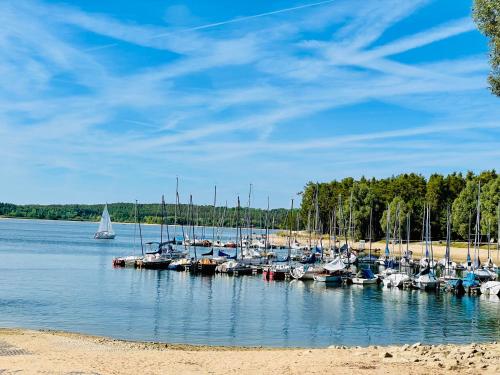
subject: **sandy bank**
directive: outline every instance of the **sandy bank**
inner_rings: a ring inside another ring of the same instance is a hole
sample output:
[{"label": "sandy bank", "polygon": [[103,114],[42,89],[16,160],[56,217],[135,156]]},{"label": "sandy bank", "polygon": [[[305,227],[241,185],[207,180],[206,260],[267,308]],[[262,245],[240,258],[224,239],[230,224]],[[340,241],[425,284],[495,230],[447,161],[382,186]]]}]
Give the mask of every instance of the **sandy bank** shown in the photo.
[{"label": "sandy bank", "polygon": [[[467,247],[466,243],[462,243],[460,247],[453,246],[450,248],[452,260],[456,262],[465,262],[467,257]],[[434,242],[433,244],[434,258],[438,260],[444,258],[445,250],[445,245]],[[414,259],[421,259],[422,247],[420,242],[410,243],[409,249],[413,252]],[[273,244],[287,246],[288,242],[288,237],[277,235],[271,235],[270,237]],[[372,251],[375,255],[379,255],[385,248],[385,242],[372,242]],[[496,248],[496,244],[492,244],[490,249],[492,260],[496,263],[500,265],[500,256],[497,252]],[[488,251],[484,244],[480,250],[480,258],[483,263],[486,263]],[[302,245],[307,245],[308,241],[307,237],[299,237],[298,242]],[[365,244],[365,252],[368,253],[369,242],[365,243]],[[397,256],[399,256],[399,248],[396,244],[395,251]],[[323,243],[324,246],[328,246],[328,240],[324,238]],[[359,247],[359,243],[355,243],[353,248],[358,249]],[[404,252],[406,248],[406,244],[403,244],[402,251]],[[471,255],[473,258],[473,248],[471,248]],[[390,245],[390,250],[393,251],[392,245]],[[313,246],[317,242],[313,240]]]},{"label": "sandy bank", "polygon": [[0,333],[0,374],[10,374],[15,372],[39,374],[43,373],[58,374],[161,374],[259,374],[264,373],[287,374],[398,374],[498,374],[500,370],[500,345],[496,343],[485,344],[425,346],[421,345],[358,348],[290,349],[237,348],[157,344],[122,341],[90,336],[57,332],[3,329]]}]

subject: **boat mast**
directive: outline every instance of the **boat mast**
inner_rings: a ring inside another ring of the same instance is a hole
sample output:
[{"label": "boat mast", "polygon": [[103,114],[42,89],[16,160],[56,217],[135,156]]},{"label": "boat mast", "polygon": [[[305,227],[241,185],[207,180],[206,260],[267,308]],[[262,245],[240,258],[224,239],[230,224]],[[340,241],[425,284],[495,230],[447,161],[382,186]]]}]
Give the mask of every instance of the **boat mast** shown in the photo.
[{"label": "boat mast", "polygon": [[336,209],[334,206],[333,213],[333,251],[335,254],[336,246]]},{"label": "boat mast", "polygon": [[267,198],[267,208],[265,218],[265,238],[264,245],[266,254],[267,253],[269,242],[268,237],[269,239],[269,205],[270,207],[269,200],[269,195]]},{"label": "boat mast", "polygon": [[176,201],[174,211],[174,234],[173,239],[175,244],[176,244],[177,228],[177,214],[179,202],[178,183],[178,177],[176,177]]},{"label": "boat mast", "polygon": [[428,234],[430,246],[430,256],[431,256],[429,265],[433,265],[434,261],[433,252],[433,245],[431,231],[431,218],[430,203],[428,206]]},{"label": "boat mast", "polygon": [[499,200],[497,211],[497,226],[498,224],[497,233],[497,262],[499,261],[500,253],[500,202]]},{"label": "boat mast", "polygon": [[212,251],[213,251],[215,240],[215,236],[216,218],[216,207],[217,191],[216,184],[214,187],[214,198],[213,211],[212,230]]},{"label": "boat mast", "polygon": [[487,264],[489,267],[492,262],[491,263],[490,246],[490,221],[488,218],[487,233],[487,237],[488,245],[487,243],[488,259]]},{"label": "boat mast", "polygon": [[386,258],[388,258],[390,254],[389,245],[390,233],[389,229],[390,225],[390,207],[389,205],[387,209],[386,222],[386,241],[385,254]]},{"label": "boat mast", "polygon": [[250,213],[251,201],[252,188],[252,184],[250,184],[248,199],[247,214],[247,247],[251,247],[250,246],[252,242],[251,215]]},{"label": "boat mast", "polygon": [[164,199],[164,195],[162,195],[161,208],[161,215],[160,232],[160,248],[163,241],[163,234],[164,216],[164,206],[165,204]]},{"label": "boat mast", "polygon": [[192,194],[190,194],[190,222],[192,230],[192,239],[189,243],[190,248],[192,245],[194,249],[195,261],[197,260],[197,250],[194,241],[195,241],[194,226],[194,214],[193,203]]},{"label": "boat mast", "polygon": [[[349,240],[353,241],[352,236],[352,225],[353,221],[352,218],[352,206],[353,194],[353,190],[351,190],[351,192],[349,202],[349,217],[348,236]],[[348,244],[347,248],[348,254],[349,252],[349,246]],[[347,236],[346,238],[346,243],[347,241]]]},{"label": "boat mast", "polygon": [[480,230],[481,232],[480,223],[480,210],[481,206],[480,201],[481,187],[481,183],[479,180],[479,185],[477,202],[476,215],[476,226],[475,230],[474,251],[474,270],[476,266],[479,267],[480,265],[479,249],[480,247]]},{"label": "boat mast", "polygon": [[293,217],[293,213],[294,201],[292,198],[291,202],[290,217],[290,228],[289,232],[288,249],[288,262],[290,262],[291,256],[291,239],[292,235]]},{"label": "boat mast", "polygon": [[472,214],[470,209],[469,211],[468,224],[468,230],[467,253],[467,267],[469,267],[471,263],[470,249],[471,235],[471,218]]},{"label": "boat mast", "polygon": [[143,257],[144,255],[144,251],[142,235],[141,224],[140,220],[139,211],[137,203],[137,199],[136,202],[136,209],[138,224],[140,239],[141,247],[141,251]]},{"label": "boat mast", "polygon": [[134,212],[135,221],[134,224],[134,232],[133,249],[133,255],[135,255],[136,247],[136,243],[137,225],[138,221],[137,204],[137,200],[135,201]]},{"label": "boat mast", "polygon": [[410,237],[410,212],[408,212],[407,215],[407,233],[406,250],[406,256],[409,261],[410,255],[409,249]]},{"label": "boat mast", "polygon": [[447,227],[446,242],[445,263],[446,261],[445,270],[446,272],[449,276],[451,272],[450,267],[451,256],[450,252],[451,238],[451,234],[450,213],[450,207],[448,203],[447,210]]},{"label": "boat mast", "polygon": [[[315,197],[315,209],[314,228],[316,240],[316,247],[318,246],[319,242],[319,237],[320,233],[319,226],[320,226],[319,219],[319,185],[317,182],[316,186]],[[316,248],[315,251],[316,253]]]},{"label": "boat mast", "polygon": [[312,240],[311,235],[312,237],[311,220],[311,209],[309,206],[308,213],[308,220],[307,225],[309,237],[309,249],[311,252],[312,246]]},{"label": "boat mast", "polygon": [[371,205],[370,209],[369,224],[369,261],[371,262],[372,244],[372,220],[373,208]]},{"label": "boat mast", "polygon": [[333,216],[333,209],[332,211],[329,220],[329,232],[328,243],[329,251],[331,254],[332,248],[332,234]]},{"label": "boat mast", "polygon": [[[237,217],[236,220],[237,224],[236,237],[236,241],[240,243],[240,256],[242,260],[243,258],[243,249],[242,230],[240,224],[240,199],[238,195],[237,200],[237,209],[236,213]],[[237,247],[236,249],[236,258],[237,256]],[[238,234],[238,230],[239,232],[239,237]]]}]

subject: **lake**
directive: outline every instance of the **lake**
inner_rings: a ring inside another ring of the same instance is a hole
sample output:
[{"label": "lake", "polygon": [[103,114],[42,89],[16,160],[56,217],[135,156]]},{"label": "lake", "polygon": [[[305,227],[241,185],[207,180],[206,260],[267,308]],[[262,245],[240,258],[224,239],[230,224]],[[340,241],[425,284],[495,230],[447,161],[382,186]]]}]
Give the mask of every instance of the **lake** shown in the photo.
[{"label": "lake", "polygon": [[[0,327],[14,327],[62,330],[124,339],[194,344],[295,347],[322,347],[330,345],[377,345],[421,342],[426,343],[458,343],[500,340],[500,303],[498,297],[455,296],[450,294],[384,288],[380,286],[365,287],[353,286],[327,287],[311,281],[265,282],[260,275],[235,277],[222,275],[212,277],[193,275],[183,272],[112,268],[112,257],[132,254],[134,239],[134,225],[114,224],[117,239],[109,241],[92,239],[97,223],[5,219],[0,221]],[[159,226],[143,226],[144,240],[159,241]]]}]

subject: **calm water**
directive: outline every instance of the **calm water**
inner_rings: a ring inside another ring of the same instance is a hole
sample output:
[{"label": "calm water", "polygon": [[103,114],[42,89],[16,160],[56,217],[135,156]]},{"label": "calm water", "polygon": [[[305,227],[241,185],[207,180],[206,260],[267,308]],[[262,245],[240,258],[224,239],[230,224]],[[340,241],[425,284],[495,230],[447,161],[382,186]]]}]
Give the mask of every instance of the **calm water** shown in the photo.
[{"label": "calm water", "polygon": [[[12,220],[0,220],[0,327],[48,328],[138,340],[220,345],[307,346],[387,344],[420,342],[434,343],[452,343],[500,340],[500,303],[497,298],[471,297],[458,298],[452,295],[410,291],[390,290],[380,287],[327,287],[311,282],[264,282],[260,276],[232,277],[228,276],[202,277],[178,272],[111,268],[113,256],[130,254],[132,249],[134,225],[115,225],[117,239],[113,241],[96,241],[92,237],[97,225],[93,223]],[[158,240],[158,226],[146,226],[144,230],[146,240]]]}]

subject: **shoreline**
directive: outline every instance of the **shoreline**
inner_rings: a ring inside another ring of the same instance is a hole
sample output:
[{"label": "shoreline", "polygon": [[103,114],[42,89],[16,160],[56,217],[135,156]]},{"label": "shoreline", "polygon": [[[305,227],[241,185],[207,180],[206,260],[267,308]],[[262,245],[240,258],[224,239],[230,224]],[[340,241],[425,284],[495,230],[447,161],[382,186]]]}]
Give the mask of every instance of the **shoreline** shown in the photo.
[{"label": "shoreline", "polygon": [[244,374],[267,373],[299,374],[303,373],[330,374],[334,369],[336,374],[400,373],[425,374],[477,373],[494,374],[500,372],[500,343],[423,345],[419,343],[400,345],[358,347],[332,346],[325,348],[276,348],[216,346],[130,341],[61,331],[0,328],[0,370],[10,373],[19,371],[29,373],[64,373],[135,374],[179,373],[202,374],[210,373],[217,374],[237,373]]}]

